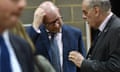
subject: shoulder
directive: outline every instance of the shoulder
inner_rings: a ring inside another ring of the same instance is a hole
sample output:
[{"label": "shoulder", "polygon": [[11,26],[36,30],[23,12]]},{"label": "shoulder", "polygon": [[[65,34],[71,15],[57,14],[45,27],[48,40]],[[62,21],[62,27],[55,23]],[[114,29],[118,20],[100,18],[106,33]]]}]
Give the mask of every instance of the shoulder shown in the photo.
[{"label": "shoulder", "polygon": [[[28,42],[22,38],[18,36],[11,33],[9,33],[9,36],[11,44],[17,47],[18,48],[19,48],[23,51],[30,51],[31,49],[31,48]],[[21,49],[21,47],[22,47],[22,48]]]},{"label": "shoulder", "polygon": [[14,33],[9,33],[9,37],[11,41],[12,40],[18,43],[22,44],[26,44],[28,42],[19,36],[12,34]]},{"label": "shoulder", "polygon": [[109,21],[108,23],[111,23],[111,28],[119,28],[120,26],[120,18],[115,15],[113,15]]},{"label": "shoulder", "polygon": [[109,21],[108,24],[110,24],[109,27],[109,31],[108,32],[113,35],[115,35],[115,33],[119,34],[120,32],[120,19],[115,15],[113,15]]}]

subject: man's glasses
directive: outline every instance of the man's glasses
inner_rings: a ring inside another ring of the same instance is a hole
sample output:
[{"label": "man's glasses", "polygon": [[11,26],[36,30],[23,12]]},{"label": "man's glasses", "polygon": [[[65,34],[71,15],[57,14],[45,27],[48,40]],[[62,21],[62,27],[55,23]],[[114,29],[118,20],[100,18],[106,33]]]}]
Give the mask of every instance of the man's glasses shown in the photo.
[{"label": "man's glasses", "polygon": [[53,21],[49,23],[44,24],[47,26],[52,26],[56,24],[56,22],[63,18],[64,17],[59,17]]}]

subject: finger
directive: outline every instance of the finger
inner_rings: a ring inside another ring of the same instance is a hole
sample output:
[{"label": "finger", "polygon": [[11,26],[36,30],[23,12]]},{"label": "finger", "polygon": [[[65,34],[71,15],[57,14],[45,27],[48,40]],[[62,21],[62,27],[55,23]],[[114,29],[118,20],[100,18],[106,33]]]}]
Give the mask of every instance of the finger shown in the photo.
[{"label": "finger", "polygon": [[74,59],[74,56],[70,55],[67,57]]},{"label": "finger", "polygon": [[75,62],[75,60],[71,58],[69,58],[69,61]]},{"label": "finger", "polygon": [[73,56],[75,56],[79,53],[76,51],[71,51],[69,54]]},{"label": "finger", "polygon": [[41,14],[45,13],[43,9],[41,8],[37,8],[35,12],[35,14],[41,15]]}]

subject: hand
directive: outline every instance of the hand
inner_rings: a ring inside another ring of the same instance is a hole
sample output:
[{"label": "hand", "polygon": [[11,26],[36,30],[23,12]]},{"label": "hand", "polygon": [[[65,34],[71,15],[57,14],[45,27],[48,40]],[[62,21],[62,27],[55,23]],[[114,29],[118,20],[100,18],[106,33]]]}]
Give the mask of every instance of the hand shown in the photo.
[{"label": "hand", "polygon": [[43,21],[43,19],[45,15],[45,13],[43,9],[39,7],[35,10],[33,22],[33,26],[36,30],[39,29],[39,28]]},{"label": "hand", "polygon": [[71,51],[69,54],[69,60],[73,62],[77,67],[81,67],[82,62],[84,59],[84,58],[79,52],[75,51]]}]

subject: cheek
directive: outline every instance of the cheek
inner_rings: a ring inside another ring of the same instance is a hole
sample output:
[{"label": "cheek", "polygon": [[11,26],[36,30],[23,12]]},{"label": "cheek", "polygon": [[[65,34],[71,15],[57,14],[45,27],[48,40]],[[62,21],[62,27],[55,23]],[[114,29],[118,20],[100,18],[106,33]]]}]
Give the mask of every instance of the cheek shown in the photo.
[{"label": "cheek", "polygon": [[88,15],[88,21],[92,22],[93,20],[93,15]]},{"label": "cheek", "polygon": [[11,13],[13,10],[15,6],[14,5],[11,1],[12,0],[0,0],[0,26],[4,28],[10,27],[8,26],[11,24],[12,24],[10,20],[11,18]]},{"label": "cheek", "polygon": [[94,27],[92,28],[96,27],[96,23],[94,19],[90,19],[89,23],[91,27]]},{"label": "cheek", "polygon": [[87,20],[89,25],[92,26],[94,25],[94,22],[92,17],[88,17]]},{"label": "cheek", "polygon": [[10,0],[3,0],[1,1],[0,2],[0,11],[6,11],[4,12],[12,10],[15,6],[14,7],[15,4]]},{"label": "cheek", "polygon": [[57,23],[54,27],[53,25],[53,30],[59,32],[61,27],[61,26],[60,22],[58,25]]},{"label": "cheek", "polygon": [[62,20],[61,19],[56,23],[55,27],[59,29],[60,27],[61,29],[62,24]]},{"label": "cheek", "polygon": [[54,25],[56,26],[51,26],[47,27],[48,30],[52,32],[59,32],[60,28],[60,26],[58,25]]},{"label": "cheek", "polygon": [[[4,4],[4,5],[0,3],[0,19],[4,19],[3,20],[7,19],[10,15],[11,11],[12,13],[13,6],[8,4]],[[7,6],[6,7],[6,5],[7,5]]]},{"label": "cheek", "polygon": [[59,29],[61,26],[60,22],[59,24],[58,22],[54,27],[57,29]]}]

